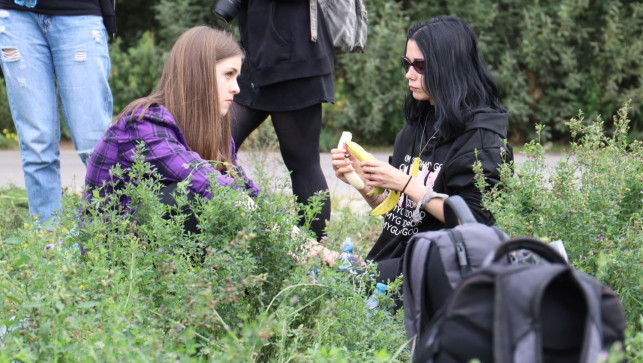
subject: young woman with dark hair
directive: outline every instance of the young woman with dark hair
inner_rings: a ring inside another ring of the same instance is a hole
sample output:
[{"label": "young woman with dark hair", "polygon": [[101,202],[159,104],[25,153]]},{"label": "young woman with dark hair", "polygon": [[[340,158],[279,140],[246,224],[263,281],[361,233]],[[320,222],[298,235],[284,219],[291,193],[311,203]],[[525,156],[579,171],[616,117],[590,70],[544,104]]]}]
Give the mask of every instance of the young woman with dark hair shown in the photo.
[{"label": "young woman with dark hair", "polygon": [[[373,209],[384,200],[385,195],[368,196],[368,192],[376,187],[402,192],[398,205],[385,215],[382,233],[366,258],[378,262],[378,281],[392,280],[401,273],[401,260],[408,240],[416,233],[444,228],[443,202],[448,195],[460,195],[467,203],[479,222],[489,224],[494,222],[493,216],[481,206],[481,193],[475,185],[473,164],[480,160],[486,181],[491,185],[499,183],[499,165],[513,160],[512,149],[505,143],[508,112],[500,103],[494,81],[485,68],[478,53],[476,37],[472,29],[461,19],[451,16],[443,16],[416,25],[410,29],[401,63],[408,81],[409,92],[405,102],[404,111],[407,122],[396,137],[393,154],[388,163],[376,160],[359,162],[354,156],[346,157],[347,149],[335,149],[331,151],[336,176],[346,183],[344,173],[355,170],[365,182],[365,187],[359,192]],[[411,174],[411,168],[416,158],[419,158],[419,172]]]}]

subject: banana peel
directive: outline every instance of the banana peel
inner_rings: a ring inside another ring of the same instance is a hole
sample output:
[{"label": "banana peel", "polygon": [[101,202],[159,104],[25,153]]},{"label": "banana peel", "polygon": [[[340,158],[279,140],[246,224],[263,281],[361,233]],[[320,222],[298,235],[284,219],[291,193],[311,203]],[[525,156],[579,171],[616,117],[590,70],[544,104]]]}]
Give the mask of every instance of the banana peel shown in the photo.
[{"label": "banana peel", "polygon": [[383,215],[387,213],[395,207],[398,202],[400,197],[400,191],[391,190],[385,200],[372,210],[370,214],[372,216],[376,216]]},{"label": "banana peel", "polygon": [[420,158],[419,157],[415,157],[412,164],[411,171],[410,175],[414,176],[418,176],[417,175],[419,171],[420,162]]},{"label": "banana peel", "polygon": [[[401,195],[399,191],[391,190],[385,200],[381,203],[375,208],[371,211],[370,215],[375,216],[383,215],[387,213],[395,207],[398,202]],[[415,157],[411,169],[411,176],[417,176],[419,171],[420,161],[420,157]]]}]

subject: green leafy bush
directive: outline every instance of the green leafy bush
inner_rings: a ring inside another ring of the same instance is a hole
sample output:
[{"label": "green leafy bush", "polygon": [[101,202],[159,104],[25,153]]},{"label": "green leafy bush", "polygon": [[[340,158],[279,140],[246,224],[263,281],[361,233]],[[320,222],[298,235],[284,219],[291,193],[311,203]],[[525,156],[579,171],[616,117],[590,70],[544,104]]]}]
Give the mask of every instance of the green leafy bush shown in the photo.
[{"label": "green leafy bush", "polygon": [[[617,292],[625,309],[631,346],[629,352],[640,358],[643,351],[642,339],[643,295],[643,272],[640,267],[643,260],[643,177],[643,144],[640,140],[628,141],[629,120],[628,115],[629,101],[613,119],[614,130],[611,136],[606,134],[604,122],[600,116],[589,123],[582,113],[568,122],[572,138],[571,148],[554,168],[547,167],[542,146],[537,139],[528,144],[525,150],[529,156],[528,160],[517,168],[513,176],[506,165],[503,171],[502,185],[489,193],[485,199],[485,205],[495,216],[500,227],[513,235],[530,236],[551,241],[559,239],[563,241],[572,264],[580,270],[594,276]],[[543,127],[539,126],[536,133],[542,133]]]},{"label": "green leafy bush", "polygon": [[[402,321],[389,313],[392,302],[387,297],[381,301],[381,309],[369,315],[365,301],[373,281],[368,273],[360,276],[339,273],[314,261],[302,266],[294,257],[307,238],[305,233],[293,233],[298,214],[291,195],[261,194],[255,199],[256,209],[246,207],[247,199],[241,191],[213,185],[214,199],[189,201],[184,182],[176,190],[176,206],[163,205],[156,196],[162,184],[150,166],[139,161],[129,170],[115,169],[111,172],[116,181],[128,176],[131,181],[105,199],[96,190],[89,203],[81,202],[79,195],[66,195],[61,225],[48,232],[11,223],[2,231],[0,285],[3,301],[0,311],[0,361],[91,360],[163,361],[208,360],[250,361],[257,360],[312,360],[377,361],[408,360],[409,354]],[[199,220],[201,234],[186,233],[183,228],[185,208],[192,209]],[[120,200],[128,197],[137,211],[125,215]],[[87,211],[79,217],[76,212],[80,209]]]},{"label": "green leafy bush", "polygon": [[110,79],[110,85],[114,100],[114,114],[117,114],[127,105],[134,100],[147,95],[156,87],[160,78],[164,65],[167,50],[159,47],[155,43],[155,39],[152,32],[144,32],[134,46],[130,47],[125,50],[121,48],[122,41],[118,37],[110,46],[110,53],[112,68]]},{"label": "green leafy bush", "polygon": [[16,231],[24,227],[25,224],[31,222],[28,218],[28,202],[25,190],[14,186],[8,186],[10,187],[3,188],[0,194],[0,210],[4,211],[0,215],[0,240],[6,238]]},{"label": "green leafy bush", "polygon": [[[458,15],[471,24],[479,38],[480,50],[498,82],[504,104],[510,111],[510,133],[514,144],[537,137],[544,141],[566,141],[565,115],[573,114],[580,106],[591,118],[600,112],[614,115],[624,99],[633,99],[630,110],[632,138],[640,138],[643,127],[641,108],[643,104],[642,64],[643,48],[640,32],[643,22],[643,6],[641,2],[612,0],[599,2],[569,0],[553,1],[540,1],[518,0],[498,2],[451,0],[442,2],[412,2],[409,13],[413,21],[422,21],[440,14]],[[545,135],[536,135],[534,131],[537,124],[546,125]],[[606,129],[612,128],[611,120],[607,120]]]},{"label": "green leafy bush", "polygon": [[[0,130],[7,130],[7,132],[15,132],[15,128],[11,114],[7,94],[4,78],[0,82]],[[9,145],[4,142],[0,142],[0,147],[4,148]],[[0,135],[0,141],[6,136]]]},{"label": "green leafy bush", "polygon": [[383,144],[392,144],[395,136],[404,124],[403,103],[408,88],[399,59],[404,54],[406,34],[410,21],[401,8],[400,3],[378,0],[366,2],[369,18],[368,41],[364,54],[336,54],[335,91],[336,105],[325,105],[324,125],[328,127],[323,130],[322,145],[326,150],[336,146],[342,131],[346,130],[352,132],[356,141],[369,145]]}]

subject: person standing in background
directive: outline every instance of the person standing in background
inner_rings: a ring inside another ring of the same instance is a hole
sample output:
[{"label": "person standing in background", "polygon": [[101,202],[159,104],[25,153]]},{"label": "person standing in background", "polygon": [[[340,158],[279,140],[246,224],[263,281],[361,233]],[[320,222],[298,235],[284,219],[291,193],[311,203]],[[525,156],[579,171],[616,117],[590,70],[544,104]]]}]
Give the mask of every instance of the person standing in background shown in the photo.
[{"label": "person standing in background", "polygon": [[[237,11],[241,42],[247,54],[238,81],[241,92],[235,96],[231,110],[232,126],[232,135],[238,149],[249,135],[270,116],[279,142],[280,151],[291,178],[293,193],[299,202],[304,203],[317,192],[328,192],[328,186],[320,165],[319,139],[322,125],[322,102],[335,102],[333,81],[334,51],[331,39],[327,34],[321,11],[317,11],[318,36],[316,41],[311,40],[310,10],[308,1],[246,0],[233,1],[220,0],[214,11],[229,21]],[[311,229],[320,239],[323,235],[326,223],[330,218],[330,199],[326,198],[321,212],[311,224]],[[226,8],[221,6],[233,4]]]},{"label": "person standing in background", "polygon": [[18,134],[30,214],[38,218],[41,225],[49,220],[54,221],[61,210],[62,189],[61,185],[59,152],[60,130],[58,95],[63,116],[75,148],[84,164],[103,134],[112,117],[113,99],[108,81],[111,65],[108,47],[108,32],[115,33],[115,22],[114,3],[109,0],[0,0],[0,63],[4,75],[12,117]]}]

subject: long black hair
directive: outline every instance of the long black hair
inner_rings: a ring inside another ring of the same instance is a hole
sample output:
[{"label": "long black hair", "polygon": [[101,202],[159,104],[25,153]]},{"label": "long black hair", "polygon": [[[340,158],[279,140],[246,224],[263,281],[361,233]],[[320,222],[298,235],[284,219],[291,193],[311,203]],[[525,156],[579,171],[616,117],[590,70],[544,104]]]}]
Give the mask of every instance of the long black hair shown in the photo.
[{"label": "long black hair", "polygon": [[414,26],[410,30],[406,39],[415,41],[423,55],[425,61],[423,85],[435,104],[433,108],[428,101],[418,101],[413,98],[411,91],[407,96],[404,107],[405,116],[409,122],[424,121],[424,116],[434,108],[436,122],[435,126],[445,138],[455,137],[464,128],[466,123],[478,112],[507,112],[498,99],[497,88],[493,79],[485,67],[478,52],[476,35],[467,23],[455,16],[440,16]]}]

